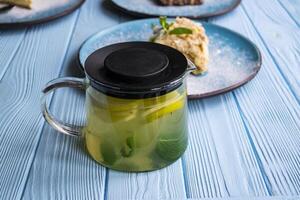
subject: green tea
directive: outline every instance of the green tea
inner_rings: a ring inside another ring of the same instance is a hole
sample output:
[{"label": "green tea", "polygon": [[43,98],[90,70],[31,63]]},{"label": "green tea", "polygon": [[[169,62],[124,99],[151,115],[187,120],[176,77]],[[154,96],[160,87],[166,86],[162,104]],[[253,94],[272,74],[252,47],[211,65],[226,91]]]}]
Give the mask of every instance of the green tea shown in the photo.
[{"label": "green tea", "polygon": [[186,94],[185,87],[183,84],[181,87],[165,95],[152,98],[140,99],[123,99],[108,96],[97,91],[90,86],[87,90],[87,124],[84,130],[84,134],[87,148],[91,156],[98,162],[107,167],[118,170],[127,171],[148,171],[158,169],[166,166],[177,160],[184,152],[187,146],[187,135]]}]

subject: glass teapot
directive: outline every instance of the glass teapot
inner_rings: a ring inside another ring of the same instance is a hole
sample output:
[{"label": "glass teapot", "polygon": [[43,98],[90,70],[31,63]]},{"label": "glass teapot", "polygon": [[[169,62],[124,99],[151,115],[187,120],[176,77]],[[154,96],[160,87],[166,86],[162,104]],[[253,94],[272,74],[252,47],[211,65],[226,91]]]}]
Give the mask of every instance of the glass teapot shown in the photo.
[{"label": "glass teapot", "polygon": [[[92,158],[103,166],[117,170],[138,172],[160,169],[176,161],[184,152],[188,143],[186,75],[189,71],[196,69],[194,65],[186,59],[182,53],[168,46],[147,42],[128,42],[110,45],[97,50],[88,57],[84,65],[86,79],[72,78],[61,78],[53,80],[47,84],[43,90],[42,107],[43,116],[52,127],[61,132],[73,136],[82,137],[85,141],[86,148]],[[63,87],[79,88],[86,91],[86,124],[82,126],[69,125],[54,118],[47,108],[46,97],[51,91]]]}]

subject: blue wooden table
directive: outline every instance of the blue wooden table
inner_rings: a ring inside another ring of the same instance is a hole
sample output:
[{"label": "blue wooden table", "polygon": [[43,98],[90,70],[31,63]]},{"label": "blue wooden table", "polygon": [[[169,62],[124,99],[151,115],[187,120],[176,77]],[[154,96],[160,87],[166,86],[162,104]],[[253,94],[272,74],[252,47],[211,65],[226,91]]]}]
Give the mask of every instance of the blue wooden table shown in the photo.
[{"label": "blue wooden table", "polygon": [[[23,29],[0,31],[0,200],[23,199],[174,199],[229,198],[278,196],[265,199],[281,199],[285,198],[296,199],[300,192],[300,35],[300,0],[244,0],[236,10],[224,16],[209,19],[210,22],[232,29],[246,36],[256,43],[262,52],[263,66],[257,77],[248,84],[232,92],[211,98],[189,101],[190,120],[189,124],[190,144],[184,156],[174,164],[164,169],[148,173],[123,173],[109,170],[97,164],[85,153],[82,143],[79,139],[67,137],[57,132],[44,122],[40,110],[40,102],[41,88],[51,79],[64,76],[83,76],[77,66],[77,53],[80,46],[87,37],[96,32],[123,22],[135,19],[113,9],[108,2],[96,0],[87,0],[81,8],[67,17],[45,24]],[[71,90],[61,90],[51,96],[51,109],[61,119],[74,123],[84,123],[84,94]]]}]

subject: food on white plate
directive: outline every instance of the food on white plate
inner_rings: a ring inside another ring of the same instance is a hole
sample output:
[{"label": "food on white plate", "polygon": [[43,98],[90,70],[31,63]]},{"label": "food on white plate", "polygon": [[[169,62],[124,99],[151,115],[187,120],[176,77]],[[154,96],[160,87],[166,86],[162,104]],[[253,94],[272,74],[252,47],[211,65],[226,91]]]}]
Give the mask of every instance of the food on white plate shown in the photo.
[{"label": "food on white plate", "polygon": [[26,8],[31,9],[32,1],[33,0],[0,0],[0,4],[1,3],[12,5],[13,5]]},{"label": "food on white plate", "polygon": [[194,22],[188,18],[177,17],[174,22],[168,23],[166,17],[160,17],[160,26],[153,26],[153,35],[149,40],[153,42],[158,43],[172,47],[178,50],[183,53],[186,57],[194,63],[198,70],[191,72],[196,75],[205,73],[208,69],[209,53],[208,48],[209,40],[206,34],[203,26],[199,23]]},{"label": "food on white plate", "polygon": [[203,0],[158,0],[164,5],[195,5],[202,4],[203,2]]}]

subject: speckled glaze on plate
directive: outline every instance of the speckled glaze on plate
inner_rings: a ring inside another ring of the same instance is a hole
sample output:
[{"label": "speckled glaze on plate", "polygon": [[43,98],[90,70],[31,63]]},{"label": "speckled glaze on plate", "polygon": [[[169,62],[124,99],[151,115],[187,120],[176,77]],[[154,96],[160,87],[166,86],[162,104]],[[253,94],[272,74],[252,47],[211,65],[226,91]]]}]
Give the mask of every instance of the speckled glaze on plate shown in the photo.
[{"label": "speckled glaze on plate", "polygon": [[40,23],[45,22],[61,17],[70,13],[82,5],[85,0],[33,0],[32,9],[27,9],[15,6],[12,8],[4,12],[0,12],[0,28],[12,28]]},{"label": "speckled glaze on plate", "polygon": [[[250,81],[258,72],[261,66],[261,55],[259,49],[251,41],[239,34],[228,29],[215,25],[207,23],[203,23],[210,41],[209,47],[210,57],[210,61],[208,67],[208,73],[198,76],[188,75],[187,82],[188,97],[191,99],[207,97],[223,93],[234,89]],[[121,24],[97,33],[85,41],[79,52],[79,61],[82,68],[84,68],[84,63],[88,56],[96,50],[107,45],[121,42],[136,41],[147,41],[152,34],[151,25],[154,24],[158,24],[158,19],[147,19],[145,20],[138,20]]]},{"label": "speckled glaze on plate", "polygon": [[112,0],[112,2],[115,6],[123,11],[133,15],[140,16],[167,16],[171,17],[182,16],[192,18],[203,18],[221,15],[226,13],[234,9],[240,4],[241,0],[204,0],[203,4],[199,5],[172,6],[166,6],[159,4],[159,0]]}]

